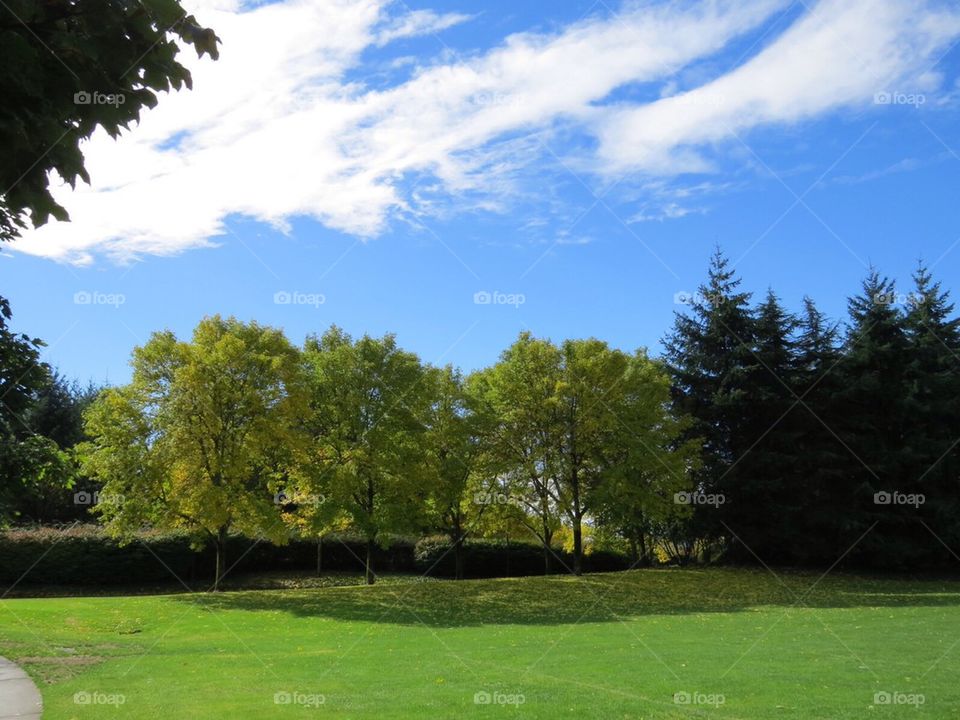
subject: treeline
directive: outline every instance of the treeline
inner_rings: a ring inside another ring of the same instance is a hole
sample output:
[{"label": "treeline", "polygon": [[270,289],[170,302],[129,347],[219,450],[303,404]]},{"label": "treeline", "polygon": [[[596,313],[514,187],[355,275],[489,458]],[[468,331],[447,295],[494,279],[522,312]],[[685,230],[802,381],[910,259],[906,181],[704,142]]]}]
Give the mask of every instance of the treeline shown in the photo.
[{"label": "treeline", "polygon": [[799,316],[786,311],[772,290],[755,305],[719,252],[713,258],[707,279],[664,343],[673,383],[674,410],[694,418],[686,434],[703,440],[703,464],[694,474],[699,503],[686,529],[688,546],[706,538],[720,545],[727,557],[751,563],[831,565],[836,562],[894,569],[948,565],[960,549],[960,332],[948,295],[922,265],[914,272],[912,289],[904,292],[873,270],[848,302],[848,317],[842,327],[826,318],[808,297]]},{"label": "treeline", "polygon": [[132,383],[103,391],[85,413],[89,440],[76,447],[85,474],[101,483],[95,508],[111,533],[129,537],[144,527],[186,529],[209,539],[217,550],[217,579],[227,567],[224,549],[231,533],[279,542],[349,530],[365,538],[366,581],[375,581],[374,550],[390,534],[443,532],[449,539],[457,577],[463,576],[463,543],[469,535],[537,539],[543,548],[544,573],[557,570],[556,537],[568,531],[572,555],[570,572],[581,573],[585,561],[584,526],[590,526],[595,541],[600,532],[625,532],[636,514],[652,520],[690,511],[674,504],[673,495],[688,486],[688,470],[696,465],[697,442],[680,438],[685,426],[670,410],[670,383],[664,367],[641,352],[625,353],[597,340],[570,340],[557,344],[523,333],[494,366],[465,376],[451,367],[433,367],[398,346],[393,336],[352,338],[336,326],[296,347],[278,329],[214,316],[201,321],[189,342],[162,331],[134,351]]},{"label": "treeline", "polygon": [[[642,352],[627,353],[594,339],[555,343],[523,333],[494,366],[466,375],[450,367],[434,367],[398,346],[393,336],[352,338],[335,326],[295,347],[278,329],[212,316],[202,321],[188,341],[160,331],[133,352],[131,383],[98,391],[68,386],[39,361],[39,341],[6,331],[4,352],[17,360],[2,366],[4,386],[16,393],[17,406],[6,406],[1,517],[15,524],[46,523],[95,514],[114,537],[132,541],[145,529],[186,532],[215,549],[217,582],[228,568],[226,550],[238,534],[277,543],[354,533],[366,539],[362,558],[369,583],[374,581],[376,549],[397,535],[446,535],[449,546],[434,559],[463,577],[467,538],[540,543],[543,572],[582,572],[586,556],[631,545],[639,561],[652,546],[634,542],[634,517],[660,524],[691,511],[674,503],[674,494],[689,486],[689,470],[697,465],[698,442],[680,437],[686,426],[670,409],[670,380],[663,365]],[[48,406],[62,408],[63,440],[31,421]],[[21,462],[33,445],[46,448],[32,463]]]},{"label": "treeline", "polygon": [[[873,271],[850,301],[846,324],[829,321],[808,298],[798,316],[786,310],[772,291],[754,303],[719,252],[712,259],[707,281],[677,316],[662,359],[620,350],[594,339],[553,342],[523,332],[493,366],[465,375],[452,367],[434,367],[398,346],[393,336],[352,338],[335,326],[295,346],[277,329],[217,316],[202,320],[189,340],[159,331],[133,353],[131,383],[97,392],[69,386],[46,369],[40,369],[36,342],[3,329],[3,385],[17,402],[0,410],[7,438],[0,460],[2,515],[11,520],[59,519],[92,509],[113,536],[131,539],[144,529],[185,531],[215,550],[218,580],[228,568],[227,539],[240,535],[280,544],[352,533],[365,539],[357,558],[373,583],[378,549],[394,535],[446,535],[448,545],[435,558],[463,577],[467,538],[533,539],[542,547],[543,572],[582,572],[586,553],[607,549],[626,551],[635,563],[729,560],[738,562],[830,566],[836,563],[897,569],[946,565],[960,542],[958,475],[960,328],[947,295],[921,266],[907,295]],[[57,440],[37,422],[42,407],[56,407],[70,433]],[[70,508],[36,507],[38,477],[46,484],[43,496]],[[47,448],[33,463],[24,461],[33,445]]]},{"label": "treeline", "polygon": [[88,518],[85,508],[72,503],[72,494],[85,483],[71,449],[85,438],[82,415],[100,390],[92,385],[84,386],[66,379],[40,360],[41,340],[10,330],[11,311],[7,300],[0,296],[0,525],[11,520],[22,522],[60,522]]}]

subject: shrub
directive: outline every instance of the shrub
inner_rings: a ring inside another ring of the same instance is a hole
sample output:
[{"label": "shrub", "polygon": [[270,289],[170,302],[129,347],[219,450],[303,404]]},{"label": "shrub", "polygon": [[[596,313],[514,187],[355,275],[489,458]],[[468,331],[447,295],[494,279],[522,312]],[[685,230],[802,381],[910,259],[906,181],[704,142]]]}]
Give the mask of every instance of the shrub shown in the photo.
[{"label": "shrub", "polygon": [[[7,587],[19,581],[18,586],[57,585],[96,586],[110,585],[143,586],[176,583],[178,579],[197,590],[212,582],[215,562],[214,550],[205,544],[198,552],[193,548],[190,534],[143,531],[126,546],[109,536],[97,525],[78,525],[63,529],[47,527],[13,529],[0,533],[0,582]],[[298,539],[281,546],[232,535],[228,541],[226,563],[232,574],[278,570],[313,572],[318,564],[316,539]],[[537,544],[495,539],[471,539],[465,542],[465,571],[468,577],[544,575],[543,549]],[[454,554],[448,538],[431,536],[415,543],[410,537],[390,536],[385,538],[387,547],[376,547],[373,565],[376,572],[414,572],[439,577],[455,576]],[[362,572],[366,549],[365,539],[351,534],[333,534],[324,538],[322,553],[323,572]],[[583,558],[586,572],[621,571],[629,566],[628,558],[617,552],[599,550]],[[562,573],[572,566],[572,555],[555,548],[556,557],[552,559],[553,571]]]},{"label": "shrub", "polygon": [[[476,578],[545,575],[545,564],[542,546],[534,543],[496,539],[467,539],[464,544],[464,576]],[[417,543],[415,549],[416,572],[438,577],[453,577],[455,573],[455,558],[449,538],[439,536],[423,538]],[[631,564],[625,555],[607,550],[599,550],[584,556],[584,572],[603,572],[627,569]],[[569,572],[573,565],[573,555],[554,547],[551,559],[552,571],[559,573]]]},{"label": "shrub", "polygon": [[[127,585],[165,583],[179,579],[191,586],[212,580],[215,562],[212,548],[205,545],[197,552],[191,545],[191,535],[184,533],[141,532],[131,543],[124,545],[107,535],[96,525],[82,525],[62,530],[49,527],[10,530],[0,534],[0,582],[39,585]],[[315,570],[317,562],[316,539],[302,539],[280,546],[232,535],[227,542],[227,568],[236,563],[231,573],[277,570]],[[363,539],[348,535],[333,535],[324,540],[322,558],[324,571],[362,571],[366,548]],[[377,571],[410,572],[414,570],[413,541],[405,538],[389,538],[389,547],[375,549],[374,566]]]}]

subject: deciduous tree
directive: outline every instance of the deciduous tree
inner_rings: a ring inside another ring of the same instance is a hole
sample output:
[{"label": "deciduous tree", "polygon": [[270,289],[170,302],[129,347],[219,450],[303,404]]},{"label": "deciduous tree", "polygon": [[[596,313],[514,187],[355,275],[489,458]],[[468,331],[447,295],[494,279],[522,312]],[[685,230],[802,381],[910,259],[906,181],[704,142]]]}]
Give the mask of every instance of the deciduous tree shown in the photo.
[{"label": "deciduous tree", "polygon": [[216,546],[215,590],[225,571],[225,542],[231,530],[281,543],[288,537],[274,497],[289,476],[302,443],[300,425],[308,410],[305,376],[299,354],[279,330],[216,316],[201,320],[190,341],[180,341],[169,331],[155,333],[146,344],[134,350],[132,383],[104,391],[86,413],[87,431],[92,440],[83,447],[85,470],[104,484],[97,509],[110,532],[123,538],[146,524],[162,528],[184,528],[207,538]]},{"label": "deciduous tree", "polygon": [[365,562],[367,584],[374,584],[373,549],[386,533],[420,529],[424,525],[430,476],[425,467],[424,438],[430,401],[425,369],[417,356],[399,348],[392,334],[379,339],[365,336],[355,341],[335,326],[321,336],[308,339],[304,353],[311,368],[313,416],[311,456],[319,468],[313,476],[316,490],[348,515],[354,527],[366,537],[367,547]]}]

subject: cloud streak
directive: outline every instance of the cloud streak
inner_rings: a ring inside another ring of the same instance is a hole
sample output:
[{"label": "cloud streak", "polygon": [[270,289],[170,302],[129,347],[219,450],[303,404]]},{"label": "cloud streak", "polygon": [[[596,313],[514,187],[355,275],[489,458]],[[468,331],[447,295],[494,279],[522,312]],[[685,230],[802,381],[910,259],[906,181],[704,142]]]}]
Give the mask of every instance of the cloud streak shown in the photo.
[{"label": "cloud streak", "polygon": [[122,262],[146,254],[168,255],[207,245],[224,232],[229,216],[247,216],[285,230],[293,217],[311,217],[330,228],[361,237],[376,237],[397,219],[455,212],[463,208],[502,211],[513,185],[558,164],[538,138],[577,139],[560,145],[564,167],[607,182],[628,173],[655,179],[713,171],[729,144],[758,126],[809,121],[841,108],[870,105],[876,92],[938,83],[929,67],[960,33],[960,12],[920,0],[822,0],[735,68],[670,97],[635,100],[624,89],[674,83],[684,69],[715,56],[740,38],[766,26],[790,5],[786,0],[717,0],[701,3],[627,4],[617,14],[588,18],[551,33],[517,33],[486,49],[459,56],[441,46],[432,57],[419,56],[410,73],[383,88],[364,82],[371,56],[401,39],[422,38],[473,21],[464,14],[406,10],[384,0],[285,1],[244,10],[229,0],[205,0],[195,13],[224,39],[221,61],[193,63],[195,91],[169,95],[118,143],[98,134],[84,147],[93,186],[54,191],[74,219],[30,232],[13,246],[20,251],[83,265],[103,256]]}]

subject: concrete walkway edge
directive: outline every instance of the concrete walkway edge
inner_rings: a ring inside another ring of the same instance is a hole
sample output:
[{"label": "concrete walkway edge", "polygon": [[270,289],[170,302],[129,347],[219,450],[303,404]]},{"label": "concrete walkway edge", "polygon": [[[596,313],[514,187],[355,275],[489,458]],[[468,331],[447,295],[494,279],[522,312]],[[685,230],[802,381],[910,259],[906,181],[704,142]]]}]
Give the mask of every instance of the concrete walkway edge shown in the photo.
[{"label": "concrete walkway edge", "polygon": [[22,720],[40,720],[42,713],[42,701],[41,696],[36,686],[24,670],[16,664],[0,656],[0,720],[7,720],[15,718]]}]

